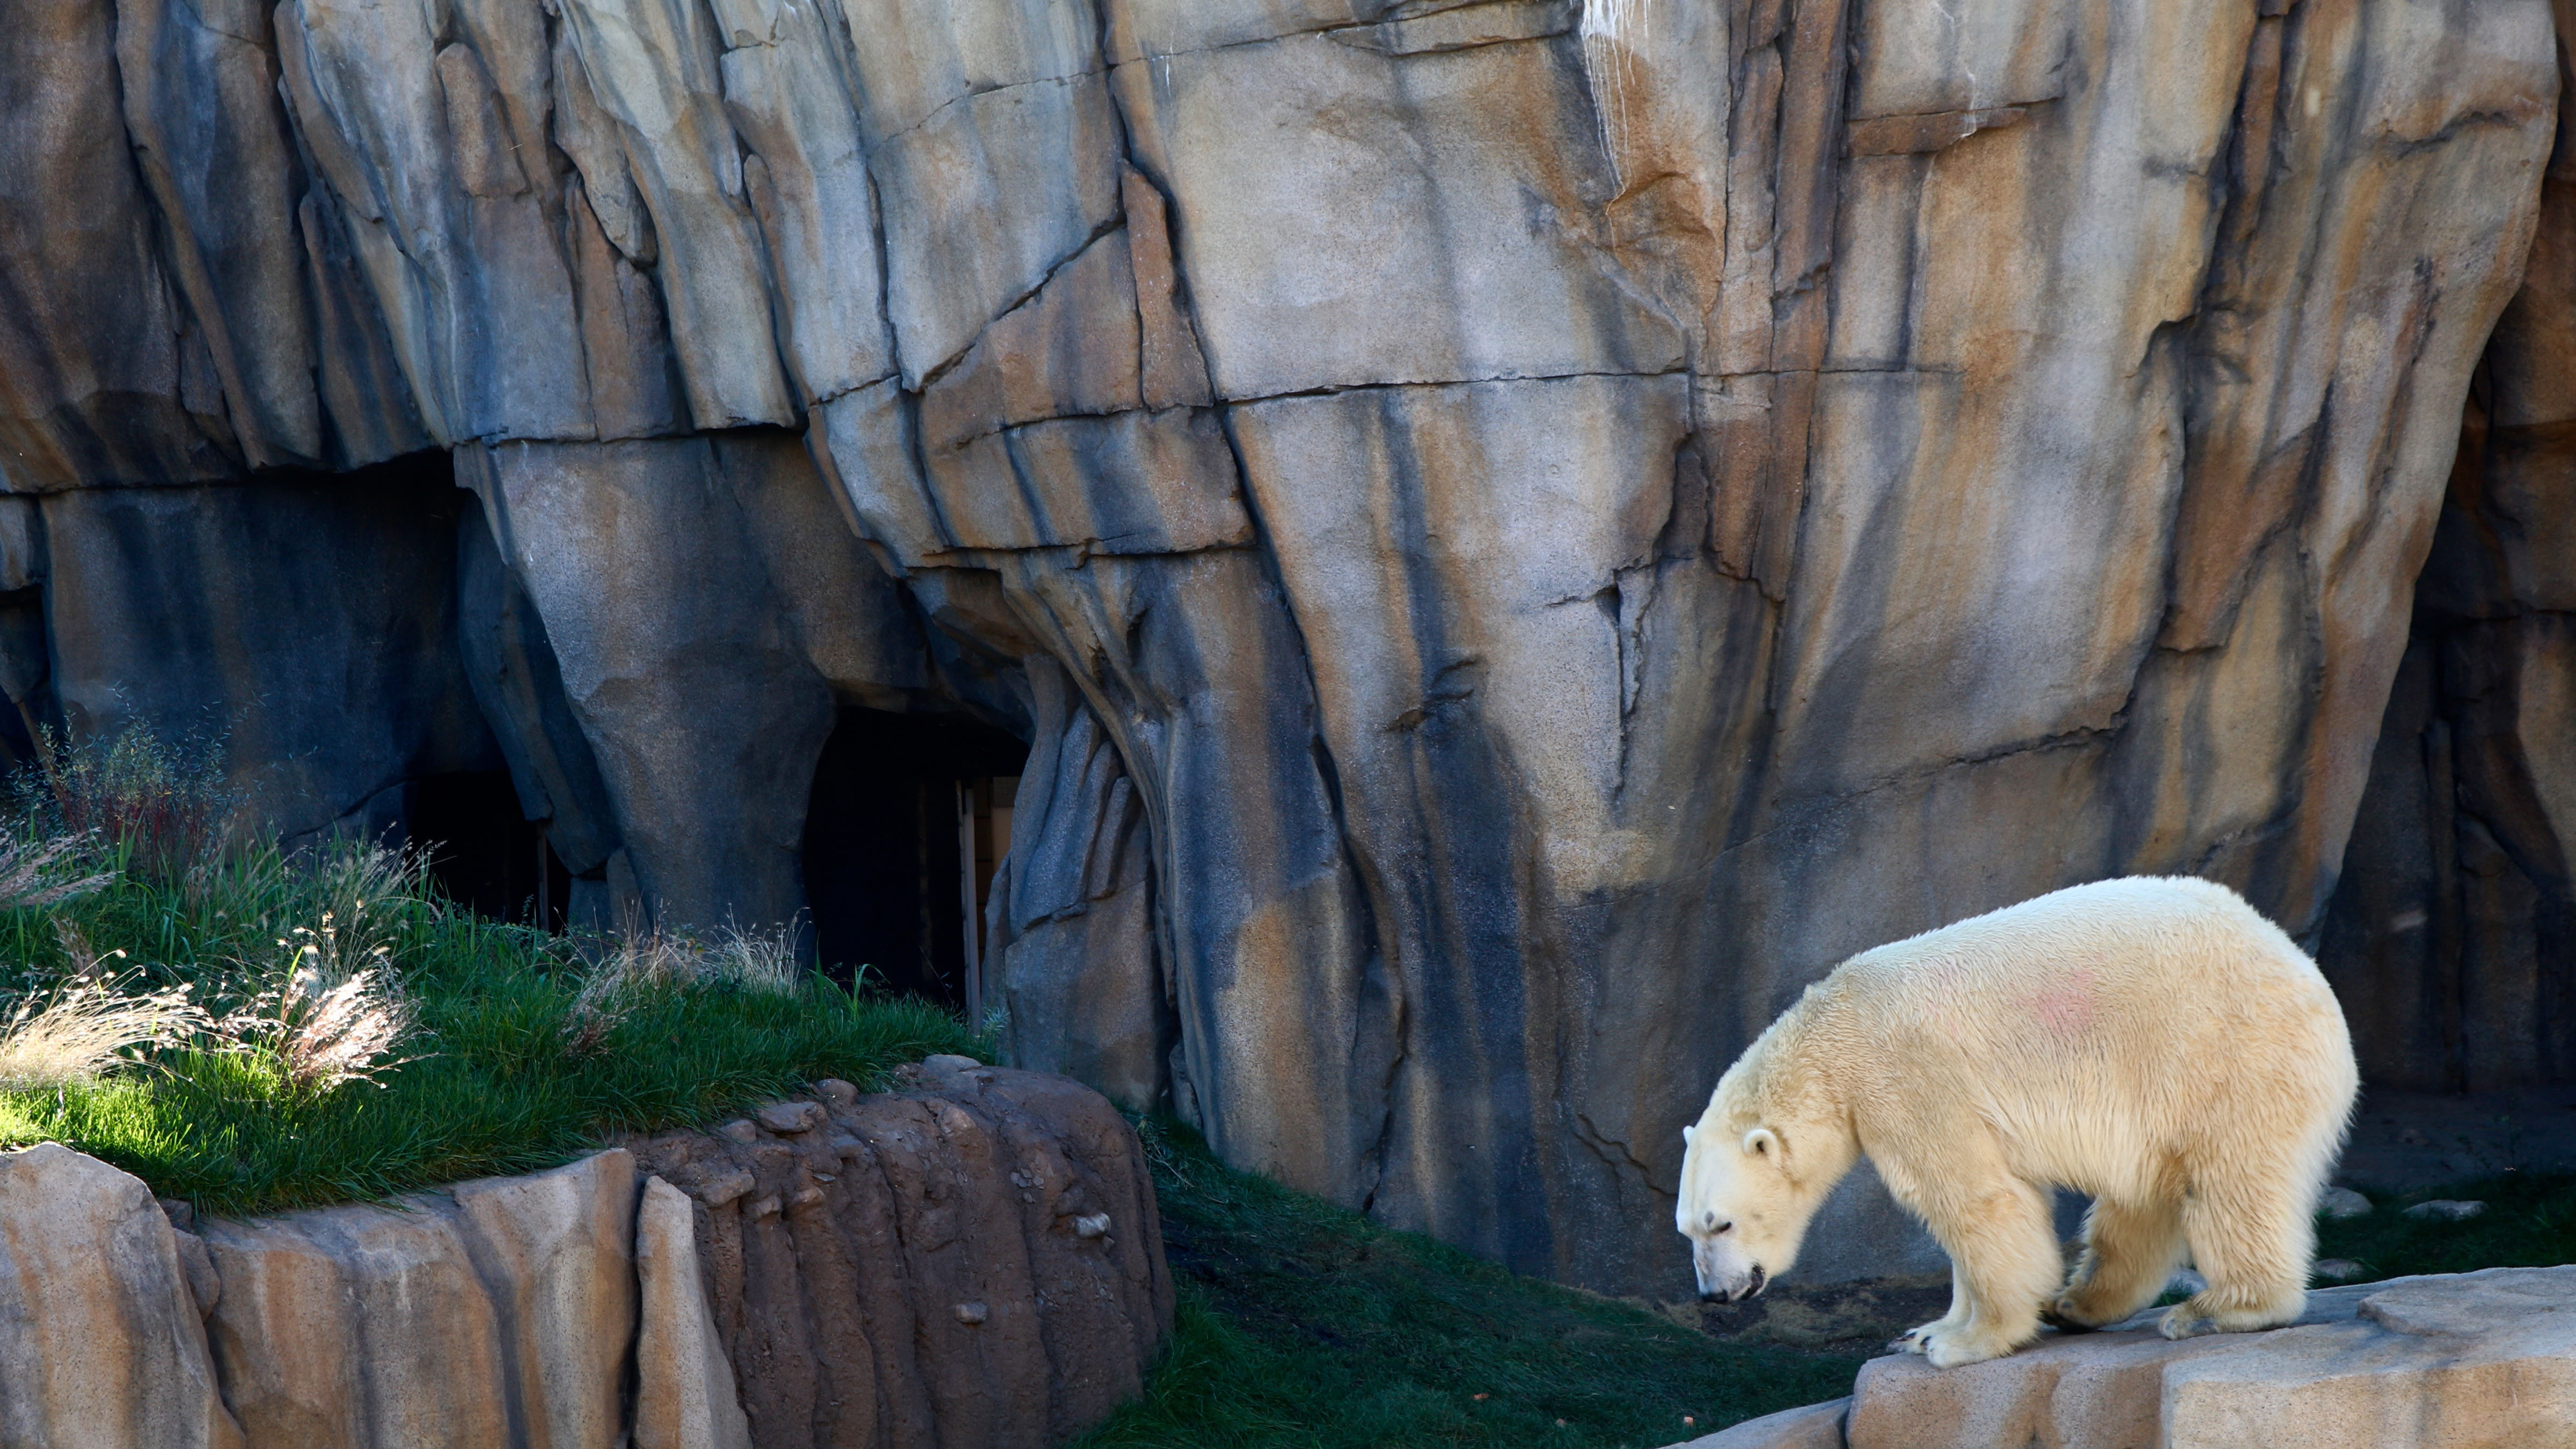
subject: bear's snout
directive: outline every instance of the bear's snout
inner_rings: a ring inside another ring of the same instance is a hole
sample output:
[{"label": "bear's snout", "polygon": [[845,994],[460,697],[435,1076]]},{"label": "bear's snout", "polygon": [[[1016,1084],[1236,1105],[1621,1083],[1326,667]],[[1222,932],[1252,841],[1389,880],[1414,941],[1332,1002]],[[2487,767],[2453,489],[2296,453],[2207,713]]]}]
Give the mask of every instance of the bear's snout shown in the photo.
[{"label": "bear's snout", "polygon": [[1760,1295],[1767,1285],[1767,1272],[1759,1264],[1751,1265],[1749,1274],[1743,1282],[1720,1289],[1703,1289],[1699,1296],[1702,1303],[1732,1303]]}]

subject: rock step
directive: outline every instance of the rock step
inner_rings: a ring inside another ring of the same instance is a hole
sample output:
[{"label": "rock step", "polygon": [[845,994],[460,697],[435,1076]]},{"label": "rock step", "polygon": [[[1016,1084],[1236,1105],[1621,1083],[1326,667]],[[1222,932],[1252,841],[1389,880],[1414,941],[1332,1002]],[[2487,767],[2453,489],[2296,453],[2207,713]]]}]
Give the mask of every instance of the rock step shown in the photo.
[{"label": "rock step", "polygon": [[2147,1314],[2103,1334],[2052,1335],[2008,1357],[1945,1371],[1909,1354],[1878,1358],[1862,1367],[1852,1397],[1749,1421],[1674,1449],[2129,1449],[2303,1449],[2309,1445],[2347,1449],[2576,1449],[2576,1266],[2423,1276],[2313,1291],[2297,1325],[2264,1333],[2164,1340]]}]

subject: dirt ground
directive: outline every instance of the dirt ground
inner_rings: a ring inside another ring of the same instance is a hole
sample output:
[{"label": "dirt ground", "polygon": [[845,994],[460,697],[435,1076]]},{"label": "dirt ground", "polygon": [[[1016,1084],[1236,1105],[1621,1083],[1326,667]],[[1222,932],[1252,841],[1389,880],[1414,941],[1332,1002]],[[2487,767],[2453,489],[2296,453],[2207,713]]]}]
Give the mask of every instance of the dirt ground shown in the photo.
[{"label": "dirt ground", "polygon": [[1888,1279],[1824,1285],[1774,1284],[1758,1297],[1740,1303],[1677,1305],[1683,1313],[1695,1315],[1699,1330],[1721,1340],[1746,1343],[1767,1342],[1823,1354],[1869,1357],[1886,1352],[1888,1341],[1908,1329],[1938,1318],[1948,1310],[1951,1289],[1947,1276],[1938,1278]]}]

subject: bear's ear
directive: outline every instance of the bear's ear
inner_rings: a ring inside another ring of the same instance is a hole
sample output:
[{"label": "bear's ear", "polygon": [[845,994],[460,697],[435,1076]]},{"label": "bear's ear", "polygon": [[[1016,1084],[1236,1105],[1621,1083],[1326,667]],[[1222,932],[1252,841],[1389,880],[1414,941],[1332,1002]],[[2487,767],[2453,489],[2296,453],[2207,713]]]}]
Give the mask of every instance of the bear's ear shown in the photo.
[{"label": "bear's ear", "polygon": [[1758,1156],[1769,1156],[1778,1148],[1778,1140],[1769,1128],[1757,1127],[1748,1132],[1743,1144],[1745,1152]]},{"label": "bear's ear", "polygon": [[1695,1125],[1685,1125],[1682,1129],[1682,1134],[1687,1148],[1692,1144],[1695,1134]]}]

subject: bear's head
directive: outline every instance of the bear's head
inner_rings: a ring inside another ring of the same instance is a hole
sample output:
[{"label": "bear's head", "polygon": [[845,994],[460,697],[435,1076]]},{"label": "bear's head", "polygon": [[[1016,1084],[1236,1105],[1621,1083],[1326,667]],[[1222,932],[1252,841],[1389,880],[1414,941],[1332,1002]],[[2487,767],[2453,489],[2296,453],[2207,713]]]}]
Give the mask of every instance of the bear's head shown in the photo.
[{"label": "bear's head", "polygon": [[1703,1301],[1735,1301],[1761,1292],[1769,1280],[1793,1266],[1817,1202],[1789,1168],[1790,1145],[1771,1127],[1759,1124],[1740,1129],[1721,1120],[1714,1106],[1697,1126],[1683,1128],[1686,1147],[1675,1221],[1680,1232],[1691,1242],[1698,1289]]}]

